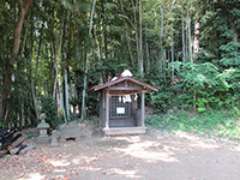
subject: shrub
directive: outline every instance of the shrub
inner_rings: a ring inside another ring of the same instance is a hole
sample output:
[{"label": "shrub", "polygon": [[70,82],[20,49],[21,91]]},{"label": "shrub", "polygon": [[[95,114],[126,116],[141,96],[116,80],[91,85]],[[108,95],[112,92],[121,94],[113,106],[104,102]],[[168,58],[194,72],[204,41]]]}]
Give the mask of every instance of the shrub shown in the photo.
[{"label": "shrub", "polygon": [[49,123],[52,128],[56,128],[57,126],[58,125],[63,122],[63,118],[59,117],[57,111],[57,107],[55,102],[53,98],[48,96],[44,97],[41,98],[42,106],[42,113],[45,113],[46,115],[46,122]]}]

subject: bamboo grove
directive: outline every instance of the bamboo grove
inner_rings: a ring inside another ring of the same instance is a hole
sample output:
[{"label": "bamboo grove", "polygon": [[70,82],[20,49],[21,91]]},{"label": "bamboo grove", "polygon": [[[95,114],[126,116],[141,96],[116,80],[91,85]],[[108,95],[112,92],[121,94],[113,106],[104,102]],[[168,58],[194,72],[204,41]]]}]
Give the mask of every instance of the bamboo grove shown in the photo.
[{"label": "bamboo grove", "polygon": [[111,77],[125,69],[130,69],[137,76],[159,87],[160,91],[147,97],[147,105],[154,108],[156,112],[163,112],[173,108],[183,108],[200,112],[205,111],[209,108],[232,106],[237,107],[239,99],[240,57],[240,45],[239,41],[240,29],[240,2],[236,0],[229,1],[225,0],[50,0],[0,0],[0,111],[0,126],[11,126],[24,127],[36,125],[40,112],[45,110],[52,127],[60,121],[68,121],[75,117],[83,120],[97,113],[98,95],[89,92],[89,88],[95,84],[107,81]]}]

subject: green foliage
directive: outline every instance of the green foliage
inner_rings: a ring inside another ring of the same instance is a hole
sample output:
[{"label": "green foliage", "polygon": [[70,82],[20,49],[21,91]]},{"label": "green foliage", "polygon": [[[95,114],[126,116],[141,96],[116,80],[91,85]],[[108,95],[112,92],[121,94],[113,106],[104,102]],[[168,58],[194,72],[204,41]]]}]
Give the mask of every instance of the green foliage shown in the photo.
[{"label": "green foliage", "polygon": [[200,91],[207,88],[211,89],[212,88],[216,87],[217,84],[219,79],[217,78],[219,74],[218,69],[217,67],[210,63],[195,64],[191,63],[181,63],[180,68],[177,68],[179,77],[182,79],[181,83],[183,83],[184,87],[191,90],[192,91]]},{"label": "green foliage", "polygon": [[167,111],[172,104],[172,98],[170,98],[174,96],[174,94],[172,92],[168,91],[164,90],[166,91],[161,90],[161,92],[155,93],[151,95],[151,102],[153,105],[156,111],[160,111],[164,112]]},{"label": "green foliage", "polygon": [[222,53],[222,59],[219,61],[225,66],[239,66],[240,64],[240,43],[231,41],[231,42],[228,43],[221,46],[220,45],[220,50]]},{"label": "green foliage", "polygon": [[[190,111],[193,109],[203,114],[209,110],[221,107],[237,107],[240,103],[240,43],[239,39],[240,29],[240,4],[238,0],[227,1],[191,0],[172,1],[166,0],[143,0],[143,49],[140,49],[140,11],[138,1],[129,1],[125,0],[117,1],[109,1],[103,0],[94,2],[89,0],[34,1],[26,17],[21,35],[20,50],[15,62],[11,61],[15,30],[20,12],[20,5],[18,1],[8,1],[0,0],[0,25],[1,41],[0,48],[1,52],[0,59],[0,99],[4,88],[9,82],[4,79],[8,73],[7,67],[13,66],[13,73],[16,79],[11,85],[10,90],[12,95],[9,99],[9,106],[2,109],[8,109],[4,113],[9,115],[7,123],[16,126],[32,126],[36,124],[36,114],[34,99],[43,96],[44,111],[48,115],[48,120],[54,128],[60,121],[56,114],[63,114],[66,109],[65,84],[69,85],[69,95],[70,103],[80,109],[83,100],[82,95],[85,89],[83,85],[86,76],[88,89],[94,85],[108,80],[125,69],[131,70],[135,77],[139,77],[139,59],[141,52],[144,57],[144,81],[160,88],[159,92],[154,93],[147,96],[147,104],[154,107],[155,112],[165,112],[173,108],[182,109]],[[86,110],[88,115],[97,115],[97,108],[100,96],[87,90],[86,99]],[[197,39],[194,27],[196,23],[200,23],[199,36],[200,54],[193,54],[194,57],[190,63],[190,50],[195,42],[190,43],[190,39]],[[57,97],[64,96],[61,100],[64,105],[64,109],[58,105],[58,113],[54,100],[49,97],[53,95]],[[63,80],[65,71],[68,76],[67,83]],[[0,114],[0,119],[6,117]]]},{"label": "green foliage", "polygon": [[41,98],[42,109],[42,113],[45,113],[46,115],[46,122],[49,123],[52,128],[56,128],[59,124],[63,123],[63,112],[59,112],[60,116],[59,118],[58,115],[58,114],[55,102],[53,98],[51,97],[50,97],[45,96]]},{"label": "green foliage", "polygon": [[206,111],[206,108],[210,106],[215,107],[220,103],[221,99],[216,95],[218,94],[227,92],[230,86],[226,80],[226,77],[221,74],[216,66],[211,63],[203,63],[199,64],[187,63],[181,63],[177,62],[175,66],[176,66],[177,72],[181,80],[178,82],[184,90],[189,92],[193,99],[193,106],[197,107],[198,112],[202,112]]},{"label": "green foliage", "polygon": [[233,68],[227,69],[221,72],[218,67],[211,63],[196,63],[176,62],[171,65],[175,68],[178,80],[171,88],[167,87],[161,87],[159,92],[155,93],[151,95],[151,102],[158,111],[166,112],[169,108],[176,107],[182,109],[189,109],[194,106],[198,112],[202,113],[206,111],[211,108],[227,107],[231,107],[235,106],[239,104],[240,97],[238,93],[240,89],[239,83],[240,79],[240,74],[238,68]]},{"label": "green foliage", "polygon": [[221,78],[223,78],[228,82],[229,88],[232,88],[230,89],[234,90],[234,92],[238,92],[240,89],[240,83],[239,85],[240,77],[240,70],[237,68],[230,68],[225,70],[221,73],[220,77],[221,75]]},{"label": "green foliage", "polygon": [[166,130],[173,132],[181,131],[198,133],[202,135],[217,136],[229,138],[234,139],[240,139],[239,109],[236,107],[232,110],[218,110],[210,111],[198,114],[194,113],[190,113],[185,111],[170,111],[166,114],[161,114],[148,117],[146,122],[149,126]]}]

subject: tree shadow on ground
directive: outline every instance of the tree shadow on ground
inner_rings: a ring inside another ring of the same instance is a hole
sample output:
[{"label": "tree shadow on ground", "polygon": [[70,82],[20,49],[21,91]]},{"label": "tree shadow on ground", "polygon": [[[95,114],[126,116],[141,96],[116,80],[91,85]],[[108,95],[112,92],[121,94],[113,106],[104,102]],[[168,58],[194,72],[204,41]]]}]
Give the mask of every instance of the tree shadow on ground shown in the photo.
[{"label": "tree shadow on ground", "polygon": [[84,179],[140,179],[144,178],[144,173],[148,167],[159,166],[165,165],[169,166],[183,163],[180,155],[188,156],[188,153],[202,151],[213,151],[219,148],[219,144],[211,140],[206,140],[194,135],[186,133],[179,133],[175,135],[165,135],[157,133],[140,136],[124,136],[107,138],[105,137],[94,137],[77,142],[70,142],[61,143],[59,147],[39,146],[38,149],[28,156],[27,155],[20,157],[19,161],[23,161],[25,168],[22,169],[21,176],[19,171],[15,172],[15,179],[22,180],[29,180],[34,179],[38,180],[47,179]]}]

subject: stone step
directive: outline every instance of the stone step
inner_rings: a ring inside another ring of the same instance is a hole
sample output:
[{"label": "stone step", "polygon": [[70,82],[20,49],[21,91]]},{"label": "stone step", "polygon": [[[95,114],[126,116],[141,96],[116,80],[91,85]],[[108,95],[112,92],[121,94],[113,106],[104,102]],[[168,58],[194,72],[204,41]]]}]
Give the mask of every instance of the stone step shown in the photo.
[{"label": "stone step", "polygon": [[125,135],[130,135],[145,134],[146,130],[146,128],[144,127],[123,127],[119,128],[104,128],[103,130],[105,134],[106,135],[110,136]]},{"label": "stone step", "polygon": [[136,121],[132,119],[120,119],[116,120],[109,120],[109,124],[110,128],[115,127],[113,128],[117,127],[115,128],[128,127],[136,127]]}]

